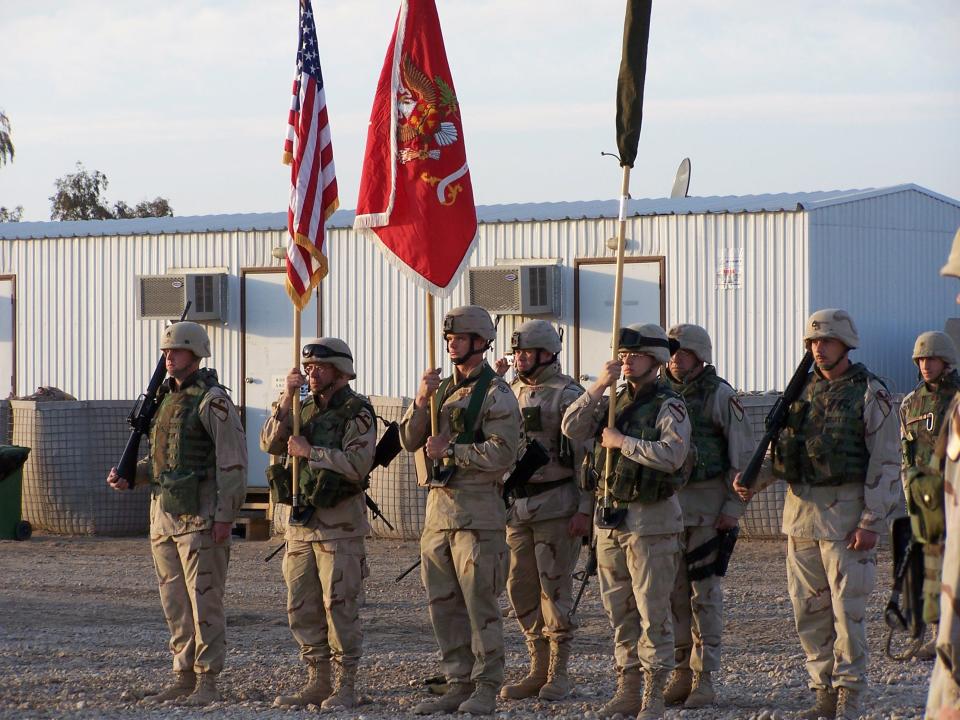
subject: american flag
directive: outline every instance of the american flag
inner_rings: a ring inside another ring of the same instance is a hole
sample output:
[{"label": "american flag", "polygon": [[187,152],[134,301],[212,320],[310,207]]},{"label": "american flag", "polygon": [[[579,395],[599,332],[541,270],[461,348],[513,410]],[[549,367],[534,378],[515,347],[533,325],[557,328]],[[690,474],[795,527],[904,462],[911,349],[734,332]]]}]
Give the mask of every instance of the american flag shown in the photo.
[{"label": "american flag", "polygon": [[294,78],[287,136],[284,145],[283,162],[291,165],[291,190],[288,211],[289,242],[286,261],[287,291],[295,305],[301,310],[308,302],[313,288],[327,274],[327,263],[323,251],[325,222],[339,205],[332,146],[323,81],[320,67],[316,29],[310,0],[301,0],[296,74]]}]

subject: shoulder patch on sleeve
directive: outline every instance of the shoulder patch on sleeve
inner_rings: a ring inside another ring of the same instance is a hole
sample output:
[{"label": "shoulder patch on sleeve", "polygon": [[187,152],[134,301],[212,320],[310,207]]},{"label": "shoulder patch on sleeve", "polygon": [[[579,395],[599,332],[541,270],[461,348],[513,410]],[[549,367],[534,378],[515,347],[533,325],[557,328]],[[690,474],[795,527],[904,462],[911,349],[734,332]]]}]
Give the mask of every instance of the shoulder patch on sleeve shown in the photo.
[{"label": "shoulder patch on sleeve", "polygon": [[738,396],[736,395],[731,395],[729,403],[731,412],[737,420],[738,422],[743,421],[745,413],[744,408]]},{"label": "shoulder patch on sleeve", "polygon": [[501,384],[498,384],[498,389],[500,392],[509,394],[511,391],[510,387],[503,383],[499,383]]},{"label": "shoulder patch on sleeve", "polygon": [[888,416],[892,409],[893,404],[892,399],[888,391],[884,388],[879,388],[876,393],[878,404],[884,417]]},{"label": "shoulder patch on sleeve", "polygon": [[215,397],[210,400],[209,405],[213,413],[219,421],[224,422],[226,421],[229,415],[229,407],[225,398],[221,397]]},{"label": "shoulder patch on sleeve", "polygon": [[672,402],[668,402],[667,406],[673,416],[677,422],[684,422],[687,416],[686,407],[682,403]]},{"label": "shoulder patch on sleeve", "polygon": [[373,424],[373,419],[368,411],[364,408],[354,419],[356,423],[358,430],[361,435],[365,434],[369,431]]}]

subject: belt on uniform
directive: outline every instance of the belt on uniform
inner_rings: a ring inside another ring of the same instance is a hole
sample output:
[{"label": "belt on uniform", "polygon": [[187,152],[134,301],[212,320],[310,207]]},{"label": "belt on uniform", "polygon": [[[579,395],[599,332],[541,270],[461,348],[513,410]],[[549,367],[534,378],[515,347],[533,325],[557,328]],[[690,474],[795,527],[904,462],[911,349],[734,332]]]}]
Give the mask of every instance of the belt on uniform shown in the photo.
[{"label": "belt on uniform", "polygon": [[528,498],[533,497],[571,482],[575,479],[572,476],[558,480],[542,483],[527,483],[517,487],[513,490],[512,494],[515,499]]}]

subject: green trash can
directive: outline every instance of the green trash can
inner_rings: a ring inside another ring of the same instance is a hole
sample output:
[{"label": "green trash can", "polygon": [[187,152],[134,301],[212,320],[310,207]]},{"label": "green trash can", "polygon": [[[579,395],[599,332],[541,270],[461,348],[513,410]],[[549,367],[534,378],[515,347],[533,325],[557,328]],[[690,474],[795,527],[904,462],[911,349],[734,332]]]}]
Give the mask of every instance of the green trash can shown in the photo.
[{"label": "green trash can", "polygon": [[30,452],[30,448],[15,446],[0,445],[0,539],[26,540],[32,535],[32,529],[30,523],[22,519],[21,511],[22,503],[22,468],[26,461]]}]

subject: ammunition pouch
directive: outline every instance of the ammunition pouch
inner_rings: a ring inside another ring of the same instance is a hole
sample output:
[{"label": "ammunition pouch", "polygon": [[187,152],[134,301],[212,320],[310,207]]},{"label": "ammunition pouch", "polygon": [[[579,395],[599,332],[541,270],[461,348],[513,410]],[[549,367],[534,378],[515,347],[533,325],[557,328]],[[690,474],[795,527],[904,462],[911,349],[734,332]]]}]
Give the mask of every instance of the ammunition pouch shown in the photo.
[{"label": "ammunition pouch", "polygon": [[199,482],[206,477],[196,472],[183,472],[172,470],[161,473],[156,484],[162,510],[167,513],[174,515],[197,515],[200,509]]},{"label": "ammunition pouch", "polygon": [[265,470],[271,497],[271,501],[276,504],[281,504],[292,505],[292,472],[284,463],[277,463],[268,466]]},{"label": "ammunition pouch", "polygon": [[541,408],[538,406],[529,406],[521,408],[523,427],[526,432],[539,432],[543,430]]},{"label": "ammunition pouch", "polygon": [[592,493],[596,492],[599,485],[599,474],[594,465],[594,457],[592,451],[585,455],[577,476],[579,489]]},{"label": "ammunition pouch", "polygon": [[614,474],[608,482],[608,493],[619,502],[638,502],[642,504],[647,504],[665,500],[674,494],[676,487],[671,481],[672,476],[665,473],[625,458],[618,453],[618,458]]},{"label": "ammunition pouch", "polygon": [[304,496],[311,505],[320,509],[332,508],[347,499],[363,492],[366,488],[349,481],[340,473],[324,469],[316,473],[309,485],[304,487]]},{"label": "ammunition pouch", "polygon": [[907,492],[907,508],[910,518],[913,536],[924,543],[940,543],[945,535],[945,512],[943,500],[943,478],[936,474],[925,473],[921,468],[912,467],[907,469],[905,476]]}]

